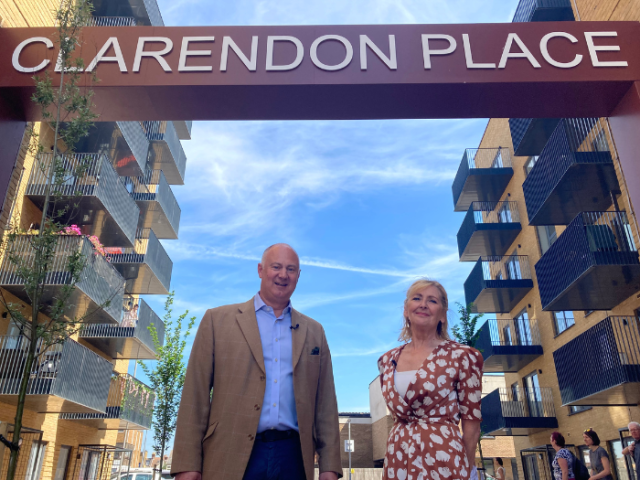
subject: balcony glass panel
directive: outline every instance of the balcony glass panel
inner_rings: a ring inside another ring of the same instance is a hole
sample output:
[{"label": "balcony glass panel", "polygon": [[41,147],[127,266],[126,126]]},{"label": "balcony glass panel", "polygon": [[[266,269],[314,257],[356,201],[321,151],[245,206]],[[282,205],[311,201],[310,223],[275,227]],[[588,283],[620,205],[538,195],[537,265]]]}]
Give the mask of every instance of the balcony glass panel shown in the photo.
[{"label": "balcony glass panel", "polygon": [[[61,154],[54,163],[52,154],[44,154],[32,169],[28,182],[25,195],[39,208],[43,208],[47,189],[50,188],[53,198],[50,207],[51,212],[57,212],[68,206],[68,213],[58,220],[73,222],[79,225],[84,233],[98,236],[103,244],[107,246],[118,245],[131,246],[135,238],[139,209],[128,193],[122,180],[110,164],[105,155],[95,154]],[[54,185],[47,187],[49,172],[53,162],[59,178],[54,178]]]},{"label": "balcony glass panel", "polygon": [[566,225],[581,211],[607,210],[611,205],[611,192],[620,191],[606,135],[606,125],[597,118],[562,119],[523,184],[523,188],[529,221],[533,225]]},{"label": "balcony glass panel", "polygon": [[137,237],[135,247],[125,249],[107,249],[111,258],[111,262],[126,280],[126,292],[130,294],[167,294],[169,290],[172,270],[172,262],[161,244],[152,230],[146,229],[140,231]]},{"label": "balcony glass panel", "polygon": [[509,313],[533,286],[529,267],[528,256],[511,255],[507,256],[481,257],[476,264],[464,284],[466,303],[474,303],[475,311],[485,313]]},{"label": "balcony glass panel", "polygon": [[512,21],[517,22],[548,21],[571,21],[575,20],[570,0],[520,0]]},{"label": "balcony glass panel", "polygon": [[504,255],[520,232],[521,228],[517,202],[473,202],[468,211],[457,235],[458,247],[461,261],[476,261],[482,256]]},{"label": "balcony glass panel", "polygon": [[482,399],[481,411],[482,415],[482,429],[486,434],[494,436],[526,436],[546,429],[557,428],[558,425],[551,388],[537,387],[530,388],[514,387],[510,388],[500,388],[495,390]]},{"label": "balcony glass panel", "polygon": [[186,156],[174,125],[173,122],[146,121],[141,123],[148,139],[152,142],[154,154],[151,159],[152,168],[156,170],[162,170],[169,184],[174,185],[183,185],[186,166]]},{"label": "balcony glass panel", "polygon": [[[124,279],[105,257],[96,252],[87,238],[83,236],[61,235],[58,239],[52,260],[47,271],[41,299],[46,303],[51,303],[59,292],[62,285],[69,284],[71,279],[67,266],[69,255],[79,250],[86,263],[69,302],[70,307],[65,314],[70,318],[78,318],[86,316],[86,321],[93,323],[115,323],[119,321],[124,292]],[[0,270],[0,286],[22,299],[29,302],[24,286],[24,280],[19,274],[19,267],[9,259],[11,255],[19,259],[19,265],[32,265],[35,256],[29,236],[18,236],[15,241],[8,246],[11,254],[4,256]]]},{"label": "balcony glass panel", "polygon": [[494,202],[499,200],[513,174],[513,170],[509,150],[501,148],[484,148],[480,149],[466,149],[452,186],[455,211],[467,211],[473,201]]},{"label": "balcony glass panel", "polygon": [[[38,412],[105,412],[109,390],[109,381],[113,368],[112,364],[87,348],[72,340],[66,340],[64,343],[45,348],[40,341],[36,351],[38,356],[31,369],[27,391],[26,408]],[[0,401],[15,405],[30,343],[25,336],[0,336]]]},{"label": "balcony glass panel", "polygon": [[556,127],[560,119],[543,119],[521,118],[510,118],[509,124],[515,156],[539,156]]},{"label": "balcony glass panel", "polygon": [[102,430],[141,430],[150,428],[152,419],[155,394],[149,387],[132,376],[127,374],[113,374],[111,381],[107,403],[106,413],[67,413],[61,415],[61,419],[79,421],[89,426]]},{"label": "balcony glass panel", "polygon": [[625,212],[583,212],[576,217],[542,257],[535,266],[543,309],[553,311],[598,310],[609,310],[640,290],[640,262],[630,226]]},{"label": "balcony glass panel", "polygon": [[536,320],[523,317],[513,319],[489,319],[482,325],[476,348],[481,351],[484,359],[484,372],[516,372],[527,365],[536,358],[543,354],[540,335]]},{"label": "balcony glass panel", "polygon": [[143,299],[136,298],[125,298],[122,311],[122,319],[118,325],[104,324],[98,324],[84,325],[80,333],[80,338],[96,347],[114,359],[155,359],[157,354],[149,328],[152,323],[156,329],[160,345],[164,340],[164,323]]},{"label": "balcony glass panel", "polygon": [[637,317],[632,316],[611,316],[600,322],[553,352],[558,381],[563,405],[595,405],[609,406],[613,405],[636,406],[640,397],[640,328]]},{"label": "balcony glass panel", "polygon": [[130,177],[126,179],[126,186],[132,197],[138,205],[141,211],[139,225],[139,229],[152,229],[158,238],[165,239],[177,239],[181,212],[179,205],[172,191],[161,170],[150,170],[142,177]]}]

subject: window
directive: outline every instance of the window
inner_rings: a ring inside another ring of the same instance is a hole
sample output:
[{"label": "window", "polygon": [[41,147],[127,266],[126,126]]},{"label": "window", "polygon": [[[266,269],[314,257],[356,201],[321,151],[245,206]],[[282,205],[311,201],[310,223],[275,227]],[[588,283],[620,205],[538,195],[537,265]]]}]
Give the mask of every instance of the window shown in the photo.
[{"label": "window", "polygon": [[582,412],[588,410],[589,410],[593,407],[589,406],[569,406],[570,414],[571,415]]},{"label": "window", "polygon": [[506,263],[508,274],[508,280],[517,280],[522,279],[521,266],[520,268],[519,257],[514,254]]},{"label": "window", "polygon": [[575,324],[573,311],[561,311],[559,312],[553,312],[555,331],[556,329],[556,336],[563,332],[567,329]]},{"label": "window", "polygon": [[54,480],[65,480],[67,472],[68,461],[72,447],[63,445],[60,449]]},{"label": "window", "polygon": [[557,237],[555,226],[551,225],[547,226],[536,226],[540,245],[541,253],[545,254],[552,244],[556,241]]},{"label": "window", "polygon": [[494,467],[494,462],[493,458],[485,458],[483,462],[483,464],[485,471],[486,475],[493,477],[495,476]]},{"label": "window", "polygon": [[525,176],[528,176],[531,171],[536,163],[538,159],[538,156],[530,156],[526,163],[525,164],[524,168],[525,172]]},{"label": "window", "polygon": [[41,471],[46,448],[46,443],[39,441],[33,441],[31,445],[31,449],[28,462],[27,469],[25,476],[25,480],[36,480],[40,478]]},{"label": "window", "polygon": [[502,158],[501,149],[499,148],[495,156],[492,164],[492,168],[503,168],[504,166],[503,160]]},{"label": "window", "polygon": [[498,216],[499,223],[509,223],[513,222],[512,217],[512,215],[510,207],[511,203],[507,202],[504,202],[502,207],[500,209]]},{"label": "window", "polygon": [[595,311],[596,310],[586,310],[585,309],[584,314],[585,317],[589,315]]},{"label": "window", "polygon": [[537,371],[535,371],[525,377],[524,376],[525,393],[529,410],[529,417],[544,417],[544,411],[542,398]]},{"label": "window", "polygon": [[514,323],[516,335],[516,339],[517,345],[524,345],[529,346],[533,345],[531,327],[526,309],[518,314],[514,319]]},{"label": "window", "polygon": [[603,152],[610,151],[606,136],[604,130],[601,129],[592,142],[593,151],[598,152]]},{"label": "window", "polygon": [[612,452],[613,462],[616,473],[616,478],[619,480],[630,480],[629,477],[626,466],[626,460],[622,452],[623,449],[621,440],[609,441],[610,445],[610,451]]}]

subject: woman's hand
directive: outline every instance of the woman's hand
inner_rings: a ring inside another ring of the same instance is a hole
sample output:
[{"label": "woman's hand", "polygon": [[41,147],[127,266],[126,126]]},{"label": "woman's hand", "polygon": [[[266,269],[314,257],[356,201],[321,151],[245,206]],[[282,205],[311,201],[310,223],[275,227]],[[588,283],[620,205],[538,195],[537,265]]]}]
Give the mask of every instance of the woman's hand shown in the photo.
[{"label": "woman's hand", "polygon": [[603,471],[598,474],[597,471],[592,469],[592,476],[588,479],[591,480],[599,480],[611,474],[610,465],[609,459],[605,458],[601,458],[601,462],[603,467]]},{"label": "woman's hand", "polygon": [[468,420],[462,419],[462,428],[463,442],[467,456],[470,468],[474,465],[476,450],[480,436],[481,428],[481,422],[478,420]]}]

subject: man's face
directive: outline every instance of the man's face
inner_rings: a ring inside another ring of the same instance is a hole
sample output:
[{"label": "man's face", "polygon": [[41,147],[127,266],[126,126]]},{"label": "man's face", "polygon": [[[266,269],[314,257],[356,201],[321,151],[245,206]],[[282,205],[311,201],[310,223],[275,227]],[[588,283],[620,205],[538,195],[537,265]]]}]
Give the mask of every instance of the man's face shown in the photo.
[{"label": "man's face", "polygon": [[261,279],[261,284],[260,293],[266,303],[273,302],[284,303],[288,302],[296,287],[300,275],[299,260],[295,252],[289,247],[282,245],[277,245],[269,250],[266,254],[263,262],[258,265],[258,272]]},{"label": "man's face", "polygon": [[632,436],[636,441],[640,440],[640,428],[638,425],[634,425],[629,429]]}]

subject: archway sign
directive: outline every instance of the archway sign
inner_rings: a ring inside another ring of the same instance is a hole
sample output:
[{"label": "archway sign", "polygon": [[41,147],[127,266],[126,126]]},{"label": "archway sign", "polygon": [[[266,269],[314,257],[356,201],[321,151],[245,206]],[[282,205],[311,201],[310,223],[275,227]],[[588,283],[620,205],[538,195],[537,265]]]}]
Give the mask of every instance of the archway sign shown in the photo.
[{"label": "archway sign", "polygon": [[[634,153],[640,151],[640,24],[636,22],[534,22],[524,23],[445,25],[270,26],[240,27],[90,27],[83,29],[82,55],[88,72],[96,71],[101,82],[93,88],[100,120],[255,120],[537,117],[562,117],[609,116],[626,176],[640,177],[640,168]],[[53,44],[55,28],[0,29],[0,128],[0,138],[14,121],[38,120],[38,112],[28,99],[33,91],[33,75],[49,71],[55,84],[60,74],[55,72],[57,53]],[[640,182],[628,182],[633,203],[640,208]]]}]

